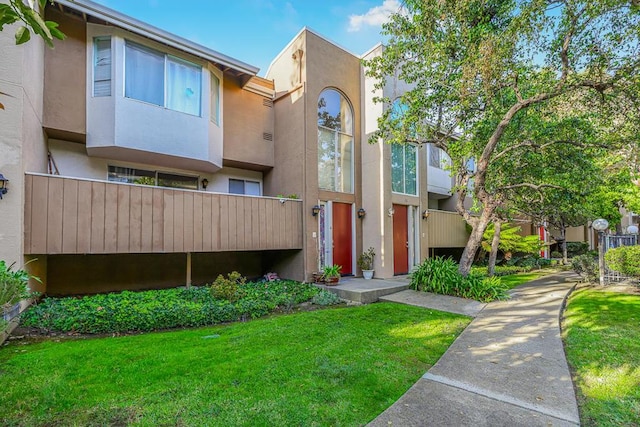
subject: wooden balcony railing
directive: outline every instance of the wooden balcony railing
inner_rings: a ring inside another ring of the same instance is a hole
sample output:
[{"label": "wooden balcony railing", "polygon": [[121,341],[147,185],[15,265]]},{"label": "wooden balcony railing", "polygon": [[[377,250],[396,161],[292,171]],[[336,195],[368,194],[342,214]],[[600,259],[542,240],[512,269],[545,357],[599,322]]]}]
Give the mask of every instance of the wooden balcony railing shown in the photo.
[{"label": "wooden balcony railing", "polygon": [[438,248],[449,248],[462,247],[466,246],[469,236],[465,226],[466,222],[457,212],[440,211],[436,210],[429,210],[430,214],[427,222],[428,232],[429,247]]},{"label": "wooden balcony railing", "polygon": [[25,182],[25,254],[94,254],[202,252],[302,249],[302,203],[297,200],[232,195],[107,182],[49,175],[27,174]]}]

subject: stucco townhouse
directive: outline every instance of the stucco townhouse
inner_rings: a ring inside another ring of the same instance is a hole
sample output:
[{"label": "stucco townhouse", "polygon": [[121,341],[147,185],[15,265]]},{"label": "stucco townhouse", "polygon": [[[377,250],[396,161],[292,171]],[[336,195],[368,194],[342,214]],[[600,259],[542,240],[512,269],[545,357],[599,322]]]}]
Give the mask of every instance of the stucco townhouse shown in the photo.
[{"label": "stucco townhouse", "polygon": [[375,276],[384,278],[407,273],[426,257],[459,253],[468,238],[463,219],[455,212],[446,153],[430,145],[368,143],[384,106],[373,102],[375,96],[397,97],[407,87],[392,78],[383,90],[375,92],[372,80],[365,75],[362,60],[381,54],[381,44],[361,56],[351,53],[309,29],[303,28],[272,62],[263,79],[255,67],[87,0],[60,0],[46,6],[46,18],[58,22],[67,39],[49,49],[38,39],[17,47],[10,31],[0,32],[0,90],[5,110],[0,111],[0,173],[11,181],[1,202],[0,259],[24,265],[43,282],[31,286],[51,294],[70,294],[206,283],[220,274],[236,270],[251,278],[273,270],[286,279],[307,280],[324,265],[339,264],[344,275],[359,275],[356,257],[370,246],[376,250]]}]

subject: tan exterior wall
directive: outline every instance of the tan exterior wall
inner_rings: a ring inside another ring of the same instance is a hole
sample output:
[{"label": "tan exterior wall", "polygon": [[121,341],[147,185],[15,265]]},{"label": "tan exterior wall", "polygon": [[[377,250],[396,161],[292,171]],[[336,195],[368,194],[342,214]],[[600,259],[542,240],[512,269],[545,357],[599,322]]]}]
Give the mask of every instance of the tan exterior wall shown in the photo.
[{"label": "tan exterior wall", "polygon": [[[223,162],[224,166],[245,167],[260,170],[271,169],[274,165],[274,113],[271,99],[238,87],[237,82],[229,77],[225,77],[223,85],[224,133]],[[267,138],[271,134],[271,141]]]},{"label": "tan exterior wall", "polygon": [[63,13],[53,8],[47,8],[47,18],[59,23],[61,31],[68,37],[63,41],[55,40],[55,49],[46,49],[45,54],[44,93],[44,126],[49,130],[49,136],[60,135],[65,135],[84,142],[86,131],[86,65],[87,61],[86,36],[86,24],[79,19]]},{"label": "tan exterior wall", "polygon": [[24,169],[44,171],[46,167],[46,150],[42,128],[42,113],[43,57],[44,43],[35,35],[28,43],[16,47],[14,35],[18,25],[6,26],[0,33],[0,91],[7,95],[0,95],[0,102],[5,106],[0,112],[0,171],[9,181],[9,191],[0,202],[0,210],[2,214],[2,228],[0,232],[0,258],[19,267],[23,266],[24,198]]},{"label": "tan exterior wall", "polygon": [[[306,203],[305,210],[310,213],[312,206],[320,200],[351,200],[357,211],[362,205],[362,179],[361,152],[362,130],[361,119],[362,115],[361,98],[360,59],[325,40],[312,32],[306,31],[306,50],[303,58],[305,62],[304,73],[305,84],[306,128],[305,173],[304,177],[305,185],[304,199]],[[337,89],[346,97],[352,106],[354,135],[354,184],[353,182],[354,194],[344,194],[321,192],[318,187],[318,158],[317,145],[318,133],[317,124],[318,100],[322,91],[328,88]],[[318,229],[317,221],[312,220],[306,223],[306,241],[304,249],[309,254],[317,254],[318,242],[312,236]],[[362,251],[362,232],[361,221],[355,220],[355,230],[354,261]],[[318,260],[308,256],[305,262],[307,275],[318,268]]]},{"label": "tan exterior wall", "polygon": [[583,242],[588,241],[588,229],[584,225],[579,227],[569,227],[566,231],[566,242]]}]

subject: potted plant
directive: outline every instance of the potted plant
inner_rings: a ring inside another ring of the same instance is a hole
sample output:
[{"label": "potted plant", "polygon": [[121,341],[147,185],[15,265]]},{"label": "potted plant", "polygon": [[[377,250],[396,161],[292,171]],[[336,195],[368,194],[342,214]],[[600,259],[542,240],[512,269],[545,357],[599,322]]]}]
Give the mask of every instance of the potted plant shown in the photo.
[{"label": "potted plant", "polygon": [[372,279],[374,272],[373,268],[373,264],[375,256],[375,251],[373,247],[370,247],[364,252],[360,255],[357,261],[358,266],[362,270],[364,279],[368,280]]},{"label": "potted plant", "polygon": [[19,270],[15,271],[12,269],[13,265],[7,266],[5,261],[0,260],[0,307],[2,310],[2,318],[8,322],[19,313],[20,307],[20,301],[29,297],[29,291],[27,285],[29,277],[28,273],[23,270]]},{"label": "potted plant", "polygon": [[342,268],[340,265],[334,265],[328,266],[323,267],[323,275],[325,283],[329,286],[338,284],[340,277],[340,272]]}]

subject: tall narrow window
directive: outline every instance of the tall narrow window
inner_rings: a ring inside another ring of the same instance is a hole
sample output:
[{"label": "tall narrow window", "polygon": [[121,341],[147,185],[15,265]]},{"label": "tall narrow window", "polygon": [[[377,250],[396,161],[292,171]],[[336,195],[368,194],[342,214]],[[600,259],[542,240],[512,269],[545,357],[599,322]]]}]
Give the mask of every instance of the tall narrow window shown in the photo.
[{"label": "tall narrow window", "polygon": [[318,102],[318,175],[319,187],[325,190],[349,193],[353,193],[353,153],[354,149],[353,130],[353,117],[351,107],[347,99],[334,89],[326,89],[320,95]]},{"label": "tall narrow window", "polygon": [[412,195],[417,195],[417,151],[415,146],[410,144],[393,144],[391,148],[392,150],[391,156],[392,178],[392,192]]},{"label": "tall narrow window", "polygon": [[94,40],[94,58],[93,81],[93,97],[103,97],[111,95],[111,66],[112,62],[111,47],[111,37],[96,37]]},{"label": "tall narrow window", "polygon": [[217,76],[211,73],[211,95],[210,100],[211,104],[210,109],[210,121],[217,125],[220,125],[219,120],[219,99],[220,81]]},{"label": "tall narrow window", "polygon": [[442,168],[441,161],[441,149],[432,144],[429,144],[429,165],[433,167],[440,168]]}]

